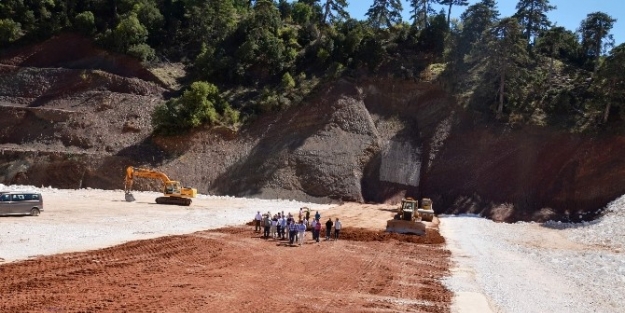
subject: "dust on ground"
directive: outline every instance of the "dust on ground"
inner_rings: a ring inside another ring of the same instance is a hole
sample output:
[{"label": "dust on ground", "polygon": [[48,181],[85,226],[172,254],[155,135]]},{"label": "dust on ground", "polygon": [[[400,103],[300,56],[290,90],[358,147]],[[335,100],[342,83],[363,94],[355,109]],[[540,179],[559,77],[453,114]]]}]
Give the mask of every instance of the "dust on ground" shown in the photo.
[{"label": "dust on ground", "polygon": [[[433,228],[425,236],[385,235],[382,231],[389,213],[375,206],[349,204],[321,211],[322,219],[337,214],[345,225],[340,240],[313,242],[307,232],[308,241],[302,246],[290,246],[286,240],[264,239],[250,227],[244,225],[130,242],[99,250],[51,255],[0,265],[0,289],[3,293],[0,311],[5,312],[221,312],[266,312],[277,310],[284,312],[448,312],[453,294],[440,282],[448,273],[450,254],[443,245],[437,230]],[[416,238],[430,238],[431,244],[415,243]],[[358,224],[359,218],[368,222]]]}]

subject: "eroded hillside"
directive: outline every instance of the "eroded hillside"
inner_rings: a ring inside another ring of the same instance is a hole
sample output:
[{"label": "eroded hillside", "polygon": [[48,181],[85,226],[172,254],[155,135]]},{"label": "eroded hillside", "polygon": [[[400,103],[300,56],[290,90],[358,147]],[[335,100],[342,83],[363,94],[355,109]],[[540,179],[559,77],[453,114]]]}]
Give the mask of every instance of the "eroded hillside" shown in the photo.
[{"label": "eroded hillside", "polygon": [[[90,187],[112,189],[122,189],[124,167],[130,165],[156,167],[204,193],[313,201],[393,202],[405,195],[432,197],[438,213],[475,212],[501,221],[592,218],[596,210],[625,192],[625,186],[619,184],[625,168],[620,160],[625,153],[622,137],[574,135],[546,128],[516,128],[483,121],[456,106],[455,101],[433,81],[376,77],[343,79],[324,84],[301,105],[278,113],[265,114],[236,132],[226,128],[200,129],[186,135],[174,137],[153,136],[150,115],[154,107],[165,99],[166,86],[134,60],[99,50],[75,36],[60,36],[39,45],[6,52],[0,59],[0,182],[53,186],[64,188]],[[157,188],[154,182],[141,181],[139,188]],[[62,47],[80,47],[66,55]]]}]

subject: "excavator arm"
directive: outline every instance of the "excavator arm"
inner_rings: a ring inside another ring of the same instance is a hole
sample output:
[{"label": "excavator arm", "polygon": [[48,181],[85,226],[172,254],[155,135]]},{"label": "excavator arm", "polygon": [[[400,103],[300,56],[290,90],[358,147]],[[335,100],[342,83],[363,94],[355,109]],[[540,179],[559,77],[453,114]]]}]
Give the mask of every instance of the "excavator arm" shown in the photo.
[{"label": "excavator arm", "polygon": [[127,194],[131,192],[135,177],[140,177],[144,178],[157,179],[161,180],[165,186],[166,186],[172,182],[167,175],[161,172],[142,168],[135,168],[131,166],[126,168],[125,187],[124,189]]}]

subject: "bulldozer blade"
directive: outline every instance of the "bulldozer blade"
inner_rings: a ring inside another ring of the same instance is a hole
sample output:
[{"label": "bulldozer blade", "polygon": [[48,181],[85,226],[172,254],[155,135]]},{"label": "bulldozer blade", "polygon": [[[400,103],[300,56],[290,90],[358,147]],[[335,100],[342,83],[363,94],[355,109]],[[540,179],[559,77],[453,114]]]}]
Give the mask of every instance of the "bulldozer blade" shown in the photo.
[{"label": "bulldozer blade", "polygon": [[135,201],[135,200],[134,196],[130,193],[126,193],[125,195],[125,199],[127,202],[131,202]]},{"label": "bulldozer blade", "polygon": [[424,223],[420,222],[415,222],[403,220],[397,220],[388,220],[386,230],[388,232],[406,234],[424,235],[426,227]]}]

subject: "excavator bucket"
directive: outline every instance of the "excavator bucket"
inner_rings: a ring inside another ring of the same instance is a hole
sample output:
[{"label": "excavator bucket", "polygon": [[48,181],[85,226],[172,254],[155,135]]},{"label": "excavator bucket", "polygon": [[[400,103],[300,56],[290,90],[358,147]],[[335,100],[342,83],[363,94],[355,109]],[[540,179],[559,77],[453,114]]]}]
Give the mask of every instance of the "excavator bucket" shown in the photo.
[{"label": "excavator bucket", "polygon": [[125,200],[128,202],[134,202],[135,200],[134,196],[130,193],[125,193]]},{"label": "excavator bucket", "polygon": [[386,231],[388,232],[406,234],[424,235],[426,227],[424,223],[420,222],[415,222],[407,220],[393,219],[387,221]]}]

